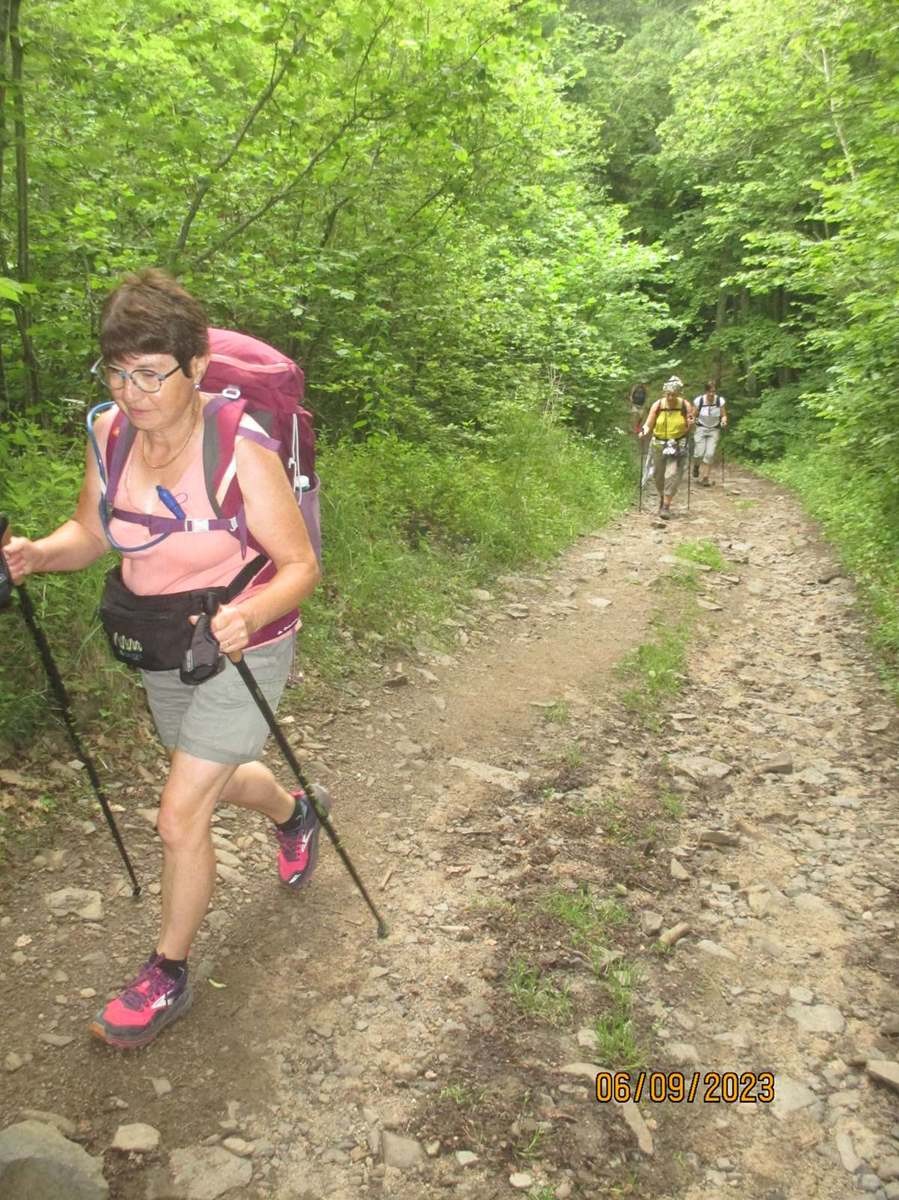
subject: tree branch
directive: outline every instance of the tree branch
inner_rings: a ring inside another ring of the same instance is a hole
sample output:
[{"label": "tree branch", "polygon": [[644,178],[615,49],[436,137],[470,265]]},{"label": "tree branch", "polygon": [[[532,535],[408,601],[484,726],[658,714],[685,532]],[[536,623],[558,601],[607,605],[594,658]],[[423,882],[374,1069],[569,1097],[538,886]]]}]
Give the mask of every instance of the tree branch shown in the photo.
[{"label": "tree branch", "polygon": [[231,241],[237,237],[279,203],[288,197],[311,172],[320,160],[338,143],[344,134],[363,114],[357,113],[345,119],[331,138],[312,155],[304,168],[283,187],[269,197],[265,202],[235,225],[205,251],[194,259],[197,265],[205,263]]},{"label": "tree branch", "polygon": [[821,57],[824,76],[827,86],[829,109],[832,123],[844,155],[852,182],[857,182],[857,174],[853,158],[850,151],[842,122],[837,109],[832,87],[832,75],[830,63],[826,47],[821,46]]},{"label": "tree branch", "polygon": [[272,75],[269,82],[256,101],[234,138],[230,147],[206,175],[199,179],[194,197],[183,222],[171,256],[174,263],[185,248],[193,222],[216,177],[228,166],[248,134],[256,118],[272,97],[284,76],[290,64],[306,44],[306,33],[297,35],[280,65],[277,65],[278,53],[276,48]]}]

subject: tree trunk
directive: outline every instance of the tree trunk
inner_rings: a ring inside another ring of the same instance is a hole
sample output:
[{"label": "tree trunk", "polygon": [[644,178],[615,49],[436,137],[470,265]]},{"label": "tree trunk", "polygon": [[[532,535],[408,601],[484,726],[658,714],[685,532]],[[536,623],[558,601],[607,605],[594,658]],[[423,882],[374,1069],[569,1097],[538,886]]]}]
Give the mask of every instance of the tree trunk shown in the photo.
[{"label": "tree trunk", "polygon": [[[6,232],[2,220],[2,214],[5,210],[4,201],[5,163],[8,140],[6,122],[6,87],[9,28],[9,18],[10,0],[0,0],[0,271],[8,275],[6,245]],[[6,387],[5,362],[2,345],[0,345],[0,419],[8,410],[8,395]]]},{"label": "tree trunk", "polygon": [[[758,397],[758,382],[756,372],[751,357],[748,342],[744,340],[743,359],[743,365],[746,393],[749,397],[754,398]],[[748,322],[750,318],[750,298],[748,290],[745,286],[740,288],[739,299],[739,305],[740,317],[743,322]]]},{"label": "tree trunk", "polygon": [[[724,327],[726,319],[728,294],[724,289],[720,289],[717,297],[715,317],[715,333],[720,334]],[[713,372],[716,383],[716,387],[720,387],[720,381],[722,376],[724,359],[723,350],[719,341],[715,354]]]},{"label": "tree trunk", "polygon": [[[14,90],[13,107],[14,121],[17,234],[17,259],[16,276],[20,283],[30,283],[30,268],[27,149],[23,79],[23,49],[19,29],[20,0],[8,0],[9,6],[8,18],[9,42],[11,57],[11,80]],[[39,387],[38,366],[30,333],[31,320],[28,300],[24,298],[13,306],[21,344],[26,390],[26,403],[20,408],[35,410],[39,407]]]},{"label": "tree trunk", "polygon": [[853,156],[851,152],[843,123],[837,105],[833,90],[834,84],[830,61],[826,48],[822,46],[821,51],[822,69],[827,87],[829,111],[834,129],[841,147],[851,180],[856,183],[858,177]]},{"label": "tree trunk", "polygon": [[[789,299],[785,286],[779,285],[775,292],[775,319],[780,327],[784,326],[786,319]],[[779,364],[777,368],[777,381],[778,387],[783,387],[792,382],[794,373],[791,367],[786,364]]]}]

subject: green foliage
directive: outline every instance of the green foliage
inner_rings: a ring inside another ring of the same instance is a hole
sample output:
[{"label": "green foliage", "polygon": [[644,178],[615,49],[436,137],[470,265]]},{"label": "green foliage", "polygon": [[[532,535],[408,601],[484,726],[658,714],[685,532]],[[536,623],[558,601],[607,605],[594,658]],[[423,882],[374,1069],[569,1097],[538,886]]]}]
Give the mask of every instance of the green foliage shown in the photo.
[{"label": "green foliage", "polygon": [[727,434],[732,453],[751,461],[760,462],[776,460],[800,447],[815,444],[825,429],[824,423],[814,417],[802,403],[804,388],[799,383],[763,389],[758,399],[747,404],[735,429]]},{"label": "green foliage", "polygon": [[684,815],[685,807],[683,800],[673,792],[667,791],[659,797],[659,803],[668,818],[672,820],[680,819]]},{"label": "green foliage", "polygon": [[[899,525],[895,500],[896,454],[899,432],[893,413],[899,382],[899,309],[896,304],[899,250],[896,222],[899,186],[893,133],[899,118],[899,55],[894,4],[882,0],[702,0],[687,17],[688,33],[675,23],[672,35],[691,52],[671,59],[671,75],[637,117],[618,104],[616,80],[601,77],[579,83],[579,98],[596,114],[607,116],[614,146],[615,195],[626,197],[645,234],[663,236],[670,266],[667,296],[682,334],[685,358],[715,372],[730,403],[729,451],[763,464],[784,458],[783,478],[794,481],[866,583],[888,661],[896,639],[890,589]],[[651,60],[662,48],[650,32],[659,14],[654,4],[637,14],[625,4],[609,22],[618,32],[602,45],[611,66],[626,62],[647,35]],[[662,119],[637,137],[635,154],[621,156],[616,129],[628,125],[636,132],[649,111]]]},{"label": "green foliage", "polygon": [[570,706],[566,701],[563,700],[554,702],[543,711],[543,717],[546,722],[553,724],[567,724],[571,719],[571,711]]},{"label": "green foliage", "polygon": [[[31,220],[42,236],[31,247],[31,281],[0,290],[0,320],[5,321],[5,403],[22,413],[24,373],[9,300],[27,301],[45,401],[42,413],[61,416],[56,396],[77,393],[92,350],[100,297],[121,272],[148,263],[169,264],[205,300],[216,323],[250,329],[298,356],[307,368],[312,405],[333,441],[381,432],[446,448],[477,435],[518,388],[552,385],[554,409],[584,430],[606,431],[635,363],[653,359],[651,339],[666,310],[641,289],[658,268],[659,255],[624,238],[620,211],[591,195],[582,157],[587,133],[565,96],[566,75],[555,65],[566,37],[552,0],[488,0],[461,8],[448,0],[400,0],[379,13],[355,0],[343,0],[315,13],[279,1],[262,7],[212,0],[196,13],[171,3],[130,5],[126,14],[110,0],[33,0],[24,7]],[[8,170],[0,205],[0,243],[14,242],[15,200]]]}]

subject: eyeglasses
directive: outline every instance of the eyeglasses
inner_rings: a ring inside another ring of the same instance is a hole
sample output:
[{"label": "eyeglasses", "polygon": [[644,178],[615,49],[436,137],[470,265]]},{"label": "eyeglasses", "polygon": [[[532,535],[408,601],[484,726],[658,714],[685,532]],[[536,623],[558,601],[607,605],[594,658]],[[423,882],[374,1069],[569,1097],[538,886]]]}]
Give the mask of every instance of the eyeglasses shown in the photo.
[{"label": "eyeglasses", "polygon": [[122,389],[129,380],[135,387],[147,394],[158,393],[167,379],[181,369],[180,363],[167,372],[161,373],[148,368],[137,368],[131,371],[106,365],[100,357],[91,368],[89,373],[110,391]]}]

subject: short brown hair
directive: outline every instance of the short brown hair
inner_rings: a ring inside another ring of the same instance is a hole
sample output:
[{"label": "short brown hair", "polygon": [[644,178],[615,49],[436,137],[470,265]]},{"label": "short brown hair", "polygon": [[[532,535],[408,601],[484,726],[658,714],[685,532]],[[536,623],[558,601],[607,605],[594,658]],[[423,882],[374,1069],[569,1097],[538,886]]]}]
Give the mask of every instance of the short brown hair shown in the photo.
[{"label": "short brown hair", "polygon": [[100,345],[103,358],[107,363],[138,354],[171,354],[177,361],[183,373],[188,376],[192,358],[209,353],[208,320],[202,305],[167,272],[153,268],[147,268],[126,277],[107,297],[101,310]]}]

